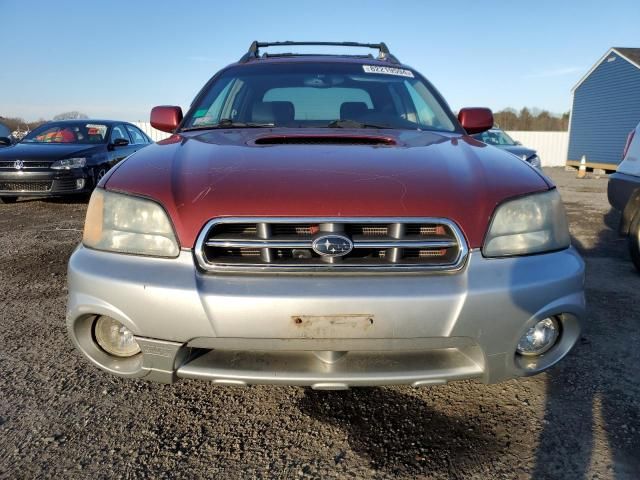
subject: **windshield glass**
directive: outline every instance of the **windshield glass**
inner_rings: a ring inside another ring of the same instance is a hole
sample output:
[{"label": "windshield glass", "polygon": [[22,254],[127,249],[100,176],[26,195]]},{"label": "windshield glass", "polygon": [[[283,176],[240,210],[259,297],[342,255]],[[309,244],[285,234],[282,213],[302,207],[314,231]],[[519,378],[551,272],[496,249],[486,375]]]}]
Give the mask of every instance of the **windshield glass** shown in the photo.
[{"label": "windshield glass", "polygon": [[514,140],[508,135],[504,131],[498,130],[489,130],[473,136],[475,138],[489,145],[498,145],[511,146],[516,144]]},{"label": "windshield glass", "polygon": [[453,132],[456,128],[451,112],[427,83],[411,70],[384,66],[316,62],[312,63],[283,63],[232,67],[215,80],[200,98],[185,121],[183,129],[196,128],[209,128],[221,124],[228,127],[231,123],[243,126],[313,127],[348,126],[339,122],[349,120],[348,128],[374,127],[417,130],[423,129]]},{"label": "windshield glass", "polygon": [[86,122],[68,122],[50,123],[43,125],[32,131],[21,141],[24,143],[53,143],[76,144],[96,144],[105,143],[108,128],[106,124]]},{"label": "windshield glass", "polygon": [[0,137],[9,137],[11,134],[11,132],[8,127],[7,128],[4,124],[0,123]]}]

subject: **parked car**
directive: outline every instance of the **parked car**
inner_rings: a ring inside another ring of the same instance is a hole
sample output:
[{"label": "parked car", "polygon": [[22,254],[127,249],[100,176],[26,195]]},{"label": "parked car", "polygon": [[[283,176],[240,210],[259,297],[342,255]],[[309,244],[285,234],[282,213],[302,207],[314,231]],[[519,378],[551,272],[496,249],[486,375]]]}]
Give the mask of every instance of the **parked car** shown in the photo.
[{"label": "parked car", "polygon": [[419,387],[472,377],[488,383],[539,373],[564,358],[578,337],[584,308],[582,259],[572,247],[559,191],[540,172],[469,136],[492,128],[492,111],[482,108],[462,109],[456,118],[435,88],[417,71],[399,62],[384,44],[331,44],[377,48],[379,56],[260,55],[260,48],[303,43],[254,43],[241,60],[217,73],[202,89],[184,118],[178,106],[155,107],[151,113],[151,125],[173,136],[134,154],[102,179],[90,200],[82,243],[69,260],[67,327],[74,344],[95,365],[115,375],[169,382],[182,378],[209,380],[222,385],[269,384],[307,385],[317,389],[341,389],[364,385],[407,384]]},{"label": "parked car", "polygon": [[502,149],[511,153],[539,169],[541,168],[541,161],[536,150],[525,147],[519,142],[514,140],[505,132],[498,128],[493,128],[484,132],[474,135],[475,138],[489,145]]},{"label": "parked car", "polygon": [[13,141],[10,129],[6,126],[4,124],[0,123],[0,148],[2,147],[6,147],[12,145]]},{"label": "parked car", "polygon": [[47,123],[33,130],[18,143],[10,147],[0,150],[0,203],[14,203],[19,196],[57,196],[90,192],[111,167],[127,156],[152,143],[148,136],[137,127],[126,122],[96,120],[66,120]]},{"label": "parked car", "polygon": [[630,255],[635,266],[640,272],[640,124],[629,133],[623,152],[623,160],[619,165],[616,172],[610,175],[608,186],[608,196],[611,206],[623,213],[619,230],[621,235],[627,237]]}]

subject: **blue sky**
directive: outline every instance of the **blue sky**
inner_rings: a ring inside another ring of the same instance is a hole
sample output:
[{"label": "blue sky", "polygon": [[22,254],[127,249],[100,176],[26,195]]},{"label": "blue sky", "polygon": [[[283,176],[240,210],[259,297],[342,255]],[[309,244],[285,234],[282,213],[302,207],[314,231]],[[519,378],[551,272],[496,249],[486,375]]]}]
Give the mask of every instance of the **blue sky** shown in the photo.
[{"label": "blue sky", "polygon": [[610,46],[640,47],[640,4],[638,0],[598,2],[578,1],[399,1],[239,1],[158,1],[110,0],[105,2],[79,1],[0,0],[0,41],[3,63],[0,67],[0,116],[21,116],[28,120],[47,118],[64,111],[79,110],[91,116],[144,121],[155,104],[176,104],[186,108],[199,89],[217,70],[241,57],[252,40],[350,40],[368,42],[385,41],[396,56],[421,72],[434,83],[455,110],[465,106],[487,106],[495,110],[510,107],[537,107],[560,113],[570,108],[570,89]]}]

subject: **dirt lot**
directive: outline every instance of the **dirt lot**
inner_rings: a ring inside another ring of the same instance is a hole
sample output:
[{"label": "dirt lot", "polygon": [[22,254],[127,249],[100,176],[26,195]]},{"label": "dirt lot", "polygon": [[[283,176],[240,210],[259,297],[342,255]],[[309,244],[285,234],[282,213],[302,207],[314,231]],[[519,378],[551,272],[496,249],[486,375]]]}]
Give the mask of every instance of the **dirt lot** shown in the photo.
[{"label": "dirt lot", "polygon": [[0,478],[228,477],[453,478],[639,478],[640,472],[640,327],[639,275],[634,272],[623,241],[616,237],[617,214],[610,212],[606,197],[606,178],[575,180],[575,174],[556,169],[546,172],[558,183],[568,210],[575,243],[583,252],[588,265],[587,288],[589,311],[582,340],[564,362],[544,375],[489,386],[468,382],[417,390],[406,387],[359,389],[346,392],[316,392],[302,388],[265,386],[239,389],[186,380],[172,386],[121,380],[93,368],[75,352],[65,333],[65,270],[68,257],[79,240],[86,204],[82,201],[21,201],[14,205],[0,205],[0,469]]}]

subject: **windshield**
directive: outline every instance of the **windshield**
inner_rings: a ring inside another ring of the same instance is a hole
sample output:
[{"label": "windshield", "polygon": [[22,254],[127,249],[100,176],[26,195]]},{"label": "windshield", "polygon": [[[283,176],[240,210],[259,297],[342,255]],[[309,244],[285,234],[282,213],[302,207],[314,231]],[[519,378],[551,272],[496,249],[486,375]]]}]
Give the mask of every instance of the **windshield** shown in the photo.
[{"label": "windshield", "polygon": [[412,70],[401,68],[370,65],[315,62],[317,63],[289,63],[254,65],[233,67],[221,74],[196,101],[183,125],[183,129],[241,126],[312,127],[339,127],[358,128],[373,127],[416,130],[423,129],[453,132],[457,130],[452,114],[446,105],[427,83]]},{"label": "windshield", "polygon": [[0,124],[0,137],[9,137],[11,134],[11,132],[8,127],[7,127],[1,123]]},{"label": "windshield", "polygon": [[28,134],[22,141],[24,143],[53,143],[76,144],[96,144],[105,143],[107,134],[108,126],[104,124],[89,122],[61,122],[57,123],[49,123],[35,129]]},{"label": "windshield", "polygon": [[475,138],[489,145],[496,145],[511,146],[516,145],[515,141],[508,135],[504,131],[498,130],[489,130],[473,136]]}]

